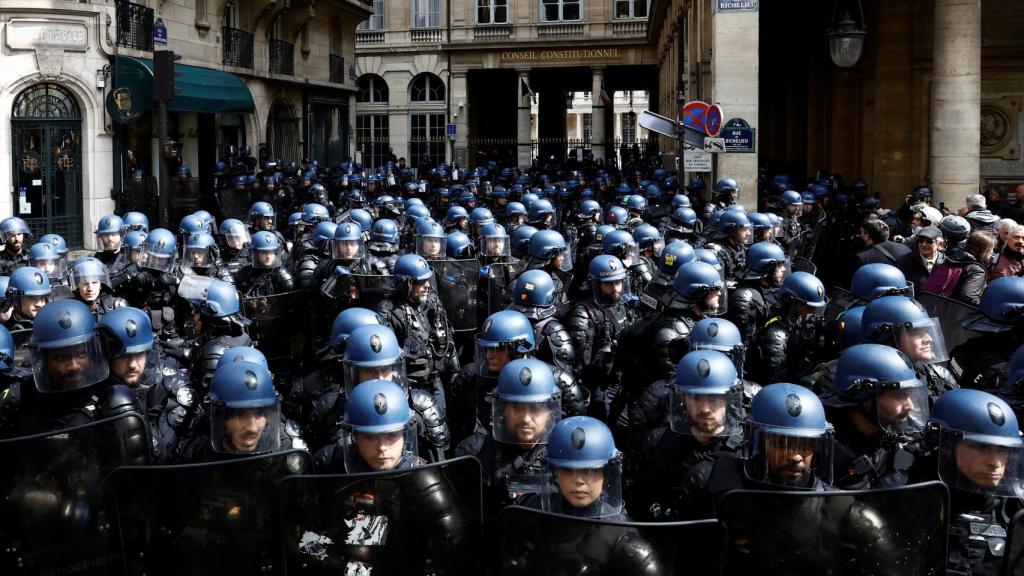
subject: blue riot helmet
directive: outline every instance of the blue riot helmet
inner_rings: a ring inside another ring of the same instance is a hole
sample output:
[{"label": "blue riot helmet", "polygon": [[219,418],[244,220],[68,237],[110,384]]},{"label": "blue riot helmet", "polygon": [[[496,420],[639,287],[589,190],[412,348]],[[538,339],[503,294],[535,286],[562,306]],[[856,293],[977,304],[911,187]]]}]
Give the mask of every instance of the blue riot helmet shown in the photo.
[{"label": "blue riot helmet", "polygon": [[739,244],[750,244],[752,237],[752,225],[745,213],[739,210],[726,210],[720,217],[718,223],[718,227],[727,237],[731,237]]},{"label": "blue riot helmet", "polygon": [[287,229],[291,230],[295,238],[301,237],[303,225],[302,218],[302,212],[294,212],[289,215],[286,225]]},{"label": "blue riot helmet", "polygon": [[510,360],[501,367],[492,401],[492,434],[495,440],[502,443],[529,446],[547,443],[552,429],[560,419],[561,413],[560,393],[551,369],[545,362],[531,358]]},{"label": "blue riot helmet", "polygon": [[505,310],[494,313],[485,319],[482,330],[476,335],[476,354],[475,358],[477,374],[481,376],[496,376],[506,364],[512,360],[524,357],[535,350],[536,343],[532,325],[523,313],[512,310]]},{"label": "blue riot helmet", "polygon": [[251,246],[253,251],[252,265],[254,269],[268,269],[277,268],[282,265],[282,247],[279,237],[274,232],[257,232],[253,237]]},{"label": "blue riot helmet", "polygon": [[148,233],[137,230],[126,233],[123,243],[128,257],[128,263],[133,264],[140,264],[144,251],[145,243]]},{"label": "blue riot helmet", "polygon": [[179,225],[179,237],[182,244],[186,245],[189,237],[196,233],[206,232],[206,223],[199,217],[194,214],[190,214],[183,217]]},{"label": "blue riot helmet", "polygon": [[331,330],[331,345],[336,352],[343,354],[350,335],[355,329],[361,326],[371,325],[380,325],[380,319],[373,311],[363,308],[355,307],[346,309],[339,313],[334,319]]},{"label": "blue riot helmet", "polygon": [[588,277],[594,298],[597,303],[603,305],[609,305],[621,302],[630,295],[630,287],[627,275],[627,269],[620,259],[613,255],[603,254],[594,257],[588,266]]},{"label": "blue riot helmet", "polygon": [[539,225],[550,226],[554,223],[555,210],[551,201],[545,198],[542,198],[535,201],[528,206],[528,221],[532,224],[539,227]]},{"label": "blue riot helmet", "polygon": [[836,366],[835,380],[838,396],[830,401],[841,406],[861,405],[877,413],[877,426],[892,432],[910,434],[922,431],[928,416],[928,387],[918,378],[910,358],[895,348],[871,343],[855,345],[843,351]]},{"label": "blue riot helmet", "polygon": [[220,231],[225,247],[234,250],[241,250],[247,244],[251,242],[250,232],[244,223],[236,219],[228,219],[223,221],[220,227]]},{"label": "blue riot helmet", "polygon": [[505,210],[507,222],[511,224],[523,224],[526,220],[528,212],[525,206],[519,202],[509,202],[507,205]]},{"label": "blue riot helmet", "polygon": [[153,350],[155,339],[150,319],[147,313],[137,308],[129,307],[119,307],[105,314],[100,321],[99,330],[105,337],[107,355],[110,360],[110,373],[123,383],[130,386],[137,386],[144,375],[150,354]]},{"label": "blue riot helmet", "polygon": [[8,329],[4,326],[0,324],[0,371],[9,371],[15,364],[14,355],[15,347],[12,335]]},{"label": "blue riot helmet", "polygon": [[1024,278],[1013,276],[995,278],[989,283],[984,292],[979,303],[979,313],[969,316],[961,322],[964,327],[974,331],[983,332],[1002,332],[1010,330],[1019,325],[1024,318]]},{"label": "blue riot helmet", "polygon": [[621,260],[622,264],[628,268],[640,263],[639,250],[637,243],[629,232],[622,230],[614,230],[604,235],[602,242],[602,249],[603,253],[615,256]]},{"label": "blue riot helmet", "polygon": [[365,210],[356,208],[349,211],[348,218],[351,222],[358,224],[362,232],[368,232],[371,230],[373,221],[371,214]]},{"label": "blue riot helmet", "polygon": [[433,270],[424,258],[415,254],[406,254],[399,257],[394,266],[393,274],[399,293],[405,295],[414,303],[421,303],[427,296],[432,287],[429,282],[434,276]]},{"label": "blue riot helmet", "polygon": [[842,335],[841,344],[841,349],[845,349],[863,342],[863,327],[862,320],[866,306],[855,306],[842,313],[839,322],[839,329]]},{"label": "blue riot helmet", "polygon": [[26,237],[30,239],[33,235],[27,223],[22,218],[11,216],[0,220],[0,241],[6,244],[10,244],[16,241],[19,247]]},{"label": "blue riot helmet", "polygon": [[200,315],[207,319],[223,319],[240,314],[240,297],[235,287],[231,284],[218,280],[212,280],[207,288],[203,297],[198,306]]},{"label": "blue riot helmet", "polygon": [[696,260],[696,255],[691,245],[686,242],[681,240],[677,240],[667,245],[658,260],[658,270],[665,278],[674,279],[677,270],[682,265]]},{"label": "blue riot helmet", "polygon": [[[108,367],[96,329],[96,322],[88,306],[76,300],[59,300],[48,304],[39,311],[33,324],[30,348],[32,355],[32,365],[36,387],[40,393],[68,392],[95,385],[108,377]],[[15,284],[15,275],[22,270],[36,270],[32,268],[19,268],[12,277],[11,286]],[[32,274],[42,274],[37,271]]]},{"label": "blue riot helmet", "polygon": [[426,206],[422,199],[417,197],[411,197],[406,201],[407,211],[408,214],[408,209],[414,206],[426,207]]},{"label": "blue riot helmet", "polygon": [[806,272],[798,271],[791,274],[784,279],[775,296],[778,302],[794,317],[803,317],[823,313],[828,302],[822,282],[814,275]]},{"label": "blue riot helmet", "polygon": [[723,318],[706,318],[699,321],[690,329],[689,351],[704,350],[713,350],[724,354],[730,358],[739,376],[742,377],[745,354],[745,347],[738,329],[732,322]]},{"label": "blue riot helmet", "polygon": [[552,316],[556,311],[554,304],[555,287],[551,277],[546,271],[534,269],[521,273],[514,282],[511,309],[521,312],[530,319],[539,320]]},{"label": "blue riot helmet", "polygon": [[688,208],[693,208],[689,197],[683,194],[677,194],[672,197],[671,203],[671,209],[674,211],[679,208],[683,207]]},{"label": "blue riot helmet", "polygon": [[671,221],[683,231],[688,232],[694,232],[698,218],[696,213],[692,208],[686,207],[679,207],[674,210],[671,215]]},{"label": "blue riot helmet", "polygon": [[605,218],[605,223],[614,225],[616,228],[623,229],[626,227],[629,219],[629,215],[626,209],[620,206],[613,206],[606,211]]},{"label": "blue riot helmet", "polygon": [[245,190],[247,182],[247,177],[244,175],[237,175],[231,180],[236,190],[243,191]]},{"label": "blue riot helmet", "polygon": [[453,227],[461,231],[468,231],[469,214],[463,206],[450,206],[441,224],[446,228]]},{"label": "blue riot helmet", "polygon": [[572,261],[570,252],[563,236],[554,230],[539,230],[529,238],[528,255],[534,260],[545,263],[552,268],[567,271],[572,270]]},{"label": "blue riot helmet", "polygon": [[774,238],[774,224],[771,218],[767,213],[748,213],[748,218],[751,223],[753,233],[753,237],[752,241],[756,243],[761,242],[773,242]]},{"label": "blue riot helmet", "polygon": [[111,284],[107,267],[98,259],[91,257],[86,257],[76,260],[71,269],[71,279],[72,287],[80,299],[91,306],[100,296],[103,288],[111,289]]},{"label": "blue riot helmet", "polygon": [[65,239],[60,235],[53,233],[42,235],[38,242],[52,244],[60,257],[60,260],[58,266],[61,270],[65,270],[67,268],[69,251]]},{"label": "blue riot helmet", "polygon": [[212,235],[217,235],[217,224],[216,220],[211,213],[205,210],[199,210],[193,213],[193,214],[205,224],[205,230]]},{"label": "blue riot helmet", "polygon": [[327,208],[321,204],[315,203],[308,203],[303,206],[301,214],[301,222],[306,225],[313,226],[321,222],[330,220],[330,214]]},{"label": "blue riot helmet", "polygon": [[800,193],[801,203],[804,207],[813,206],[816,201],[815,197],[813,193],[809,191],[804,192]]},{"label": "blue riot helmet", "polygon": [[249,455],[276,451],[280,448],[280,397],[274,387],[271,374],[267,368],[255,362],[240,361],[224,364],[216,369],[211,381],[209,394],[211,437],[211,447],[220,453]]},{"label": "blue riot helmet", "polygon": [[50,301],[52,294],[52,288],[46,273],[39,269],[28,265],[15,269],[11,274],[6,292],[6,300],[14,305],[14,318],[29,319],[34,318],[45,305]]},{"label": "blue riot helmet", "polygon": [[0,276],[0,312],[7,313],[11,307],[11,301],[8,297],[7,292],[10,280],[10,276]]},{"label": "blue riot helmet", "polygon": [[696,248],[694,251],[698,261],[706,263],[713,267],[721,275],[723,271],[723,268],[714,251],[707,248]]},{"label": "blue riot helmet", "polygon": [[647,200],[659,200],[663,197],[664,193],[662,186],[656,183],[652,183],[647,185],[644,189],[643,193],[643,197]]},{"label": "blue riot helmet", "polygon": [[726,199],[730,202],[735,202],[741,189],[735,179],[727,177],[723,177],[717,181],[714,188],[717,197]]},{"label": "blue riot helmet", "polygon": [[533,235],[539,231],[534,227],[527,225],[521,225],[513,232],[511,240],[511,251],[512,255],[518,258],[523,258],[528,254],[529,242]]},{"label": "blue riot helmet", "polygon": [[383,218],[374,222],[370,234],[371,248],[388,250],[396,248],[400,238],[400,234],[397,223],[394,220]]},{"label": "blue riot helmet", "polygon": [[477,207],[472,210],[469,215],[469,219],[472,226],[472,230],[475,237],[479,237],[481,231],[484,226],[495,222],[494,216],[488,208],[482,207]]},{"label": "blue riot helmet", "polygon": [[522,195],[521,200],[522,203],[528,210],[533,203],[539,199],[539,195],[531,190],[532,191]]},{"label": "blue riot helmet", "polygon": [[145,232],[149,232],[149,221],[147,216],[140,212],[132,211],[126,213],[122,219],[122,232],[126,234],[126,233],[137,230]]},{"label": "blue riot helmet", "polygon": [[798,207],[802,206],[802,199],[800,193],[793,190],[785,190],[780,197],[780,203],[784,206],[791,207]]},{"label": "blue riot helmet", "polygon": [[951,489],[988,495],[1019,498],[1024,484],[1024,459],[1021,452],[1024,448],[1017,418],[1010,406],[1001,398],[987,392],[973,389],[957,389],[945,393],[935,401],[925,434],[926,441],[938,451],[938,471],[940,479]]},{"label": "blue riot helmet", "polygon": [[721,305],[723,283],[720,273],[707,263],[697,260],[680,266],[676,274],[673,284],[675,294],[670,306],[685,309],[699,306],[709,313],[716,312]]},{"label": "blue riot helmet", "polygon": [[38,242],[28,250],[28,264],[43,271],[51,280],[60,279],[63,275],[63,270],[60,266],[61,258],[53,244]]},{"label": "blue riot helmet", "polygon": [[431,219],[426,219],[419,222],[416,227],[415,244],[415,253],[429,260],[443,260],[446,254],[446,245],[447,237],[442,226]]},{"label": "blue riot helmet", "polygon": [[205,232],[199,232],[190,234],[185,242],[183,253],[184,264],[196,269],[204,270],[214,263],[216,245],[213,236]]},{"label": "blue riot helmet", "polygon": [[343,360],[346,391],[350,392],[355,386],[364,381],[381,379],[390,380],[405,388],[406,384],[403,353],[394,332],[386,326],[364,325],[355,328],[349,336]]},{"label": "blue riot helmet", "polygon": [[275,218],[276,212],[272,205],[267,202],[260,201],[254,203],[251,207],[249,212],[250,218],[250,224],[253,230],[273,231],[276,226]]},{"label": "blue riot helmet", "polygon": [[741,383],[733,360],[721,352],[709,349],[687,352],[678,363],[671,396],[670,427],[676,433],[694,436],[705,441],[713,437],[739,435],[738,427],[743,418]]},{"label": "blue riot helmet", "polygon": [[361,228],[358,224],[351,222],[344,222],[339,224],[336,228],[334,237],[332,241],[332,257],[334,260],[347,261],[355,261],[360,260],[366,256],[366,247],[363,238],[363,232]]},{"label": "blue riot helmet", "polygon": [[651,257],[657,259],[661,254],[664,248],[664,240],[659,230],[655,227],[649,224],[642,224],[633,231],[633,238],[641,252],[651,248]]},{"label": "blue riot helmet", "polygon": [[596,194],[593,189],[589,187],[584,187],[580,192],[580,196],[581,200],[591,200],[596,198]]},{"label": "blue riot helmet", "polygon": [[457,201],[463,206],[469,209],[475,208],[477,202],[475,192],[476,185],[471,182],[467,182],[466,187],[458,194]]},{"label": "blue riot helmet", "polygon": [[[361,190],[357,188],[353,188],[346,193],[344,197],[348,207],[351,209],[362,209],[366,202],[365,196]],[[358,178],[353,177],[352,182],[352,186],[359,186]]]},{"label": "blue riot helmet", "polygon": [[417,224],[424,219],[430,218],[430,211],[426,206],[420,205],[410,205],[406,211],[406,214],[410,223]]},{"label": "blue riot helmet", "polygon": [[555,512],[584,518],[598,518],[614,516],[622,512],[622,472],[623,454],[616,448],[614,439],[607,425],[595,418],[587,416],[574,416],[558,422],[551,431],[548,441],[547,457],[551,472],[548,478],[549,485],[543,492],[542,508]]},{"label": "blue riot helmet", "polygon": [[269,364],[263,352],[252,346],[237,346],[225,350],[221,357],[217,360],[216,369],[224,365],[235,362],[251,362],[260,365],[269,370]]},{"label": "blue riot helmet", "polygon": [[[647,199],[643,196],[635,194],[629,196],[626,198],[625,207],[631,215],[641,216],[647,211]],[[649,186],[656,186],[654,183]]]},{"label": "blue riot helmet", "polygon": [[446,244],[446,251],[448,258],[457,259],[465,259],[472,258],[472,243],[468,236],[464,233],[459,231],[452,231],[447,235]]},{"label": "blue riot helmet", "polygon": [[581,202],[579,211],[579,215],[586,216],[594,222],[599,222],[601,217],[602,211],[600,204],[594,200],[587,199]]},{"label": "blue riot helmet", "polygon": [[480,255],[488,257],[501,257],[510,255],[510,238],[502,225],[493,222],[483,226],[480,232]]},{"label": "blue riot helmet", "polygon": [[880,297],[890,295],[901,295],[913,297],[913,284],[906,279],[902,271],[893,265],[882,263],[871,263],[860,266],[854,273],[851,284],[851,292],[865,303],[872,301]]},{"label": "blue riot helmet", "polygon": [[685,189],[689,192],[693,193],[702,191],[706,188],[706,184],[702,177],[697,176],[690,179],[689,183],[686,185]]},{"label": "blue riot helmet", "polygon": [[109,214],[100,218],[95,233],[98,245],[104,252],[116,252],[120,250],[123,237],[122,226],[123,228],[123,220],[115,214]]},{"label": "blue riot helmet", "polygon": [[739,279],[747,280],[752,279],[759,279],[770,277],[772,286],[777,287],[782,283],[785,272],[786,255],[779,245],[769,242],[757,242],[748,249],[745,265],[737,275]]},{"label": "blue riot helmet", "polygon": [[931,364],[946,361],[948,357],[940,322],[937,318],[931,317],[918,301],[904,296],[884,296],[871,302],[866,306],[862,316],[862,329],[864,341],[893,346],[905,353],[913,362],[920,364]]},{"label": "blue riot helmet", "polygon": [[346,404],[345,413],[341,420],[343,435],[343,446],[346,471],[352,473],[405,469],[419,464],[416,425],[406,392],[401,386],[391,381],[374,379],[362,382],[351,391]]},{"label": "blue riot helmet", "polygon": [[815,489],[818,485],[817,479],[826,484],[831,482],[832,472],[833,428],[827,421],[821,400],[807,388],[789,383],[775,383],[765,387],[754,396],[745,425],[746,451],[744,461],[744,472],[751,481],[794,489]]}]

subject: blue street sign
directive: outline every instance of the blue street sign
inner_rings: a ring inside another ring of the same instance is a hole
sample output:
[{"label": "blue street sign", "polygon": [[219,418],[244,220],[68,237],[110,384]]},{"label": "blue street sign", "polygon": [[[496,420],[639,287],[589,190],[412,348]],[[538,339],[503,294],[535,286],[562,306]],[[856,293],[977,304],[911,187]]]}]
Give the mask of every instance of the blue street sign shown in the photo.
[{"label": "blue street sign", "polygon": [[155,45],[160,45],[165,46],[168,44],[167,33],[167,29],[162,19],[163,18],[158,18],[154,21],[153,28],[153,41]]},{"label": "blue street sign", "polygon": [[719,138],[723,138],[725,142],[725,151],[731,153],[752,153],[755,149],[755,129],[751,128],[747,122],[740,118],[732,118],[725,125],[719,134]]},{"label": "blue street sign", "polygon": [[456,136],[457,134],[457,125],[455,124],[447,124],[446,127],[446,135],[451,136]]}]

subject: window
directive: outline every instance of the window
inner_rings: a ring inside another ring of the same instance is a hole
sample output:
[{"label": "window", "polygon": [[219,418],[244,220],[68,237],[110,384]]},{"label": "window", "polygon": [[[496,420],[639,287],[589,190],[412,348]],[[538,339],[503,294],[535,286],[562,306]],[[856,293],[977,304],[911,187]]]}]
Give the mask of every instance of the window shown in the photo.
[{"label": "window", "polygon": [[232,28],[240,28],[239,9],[237,2],[232,1],[227,6],[225,12],[225,26]]},{"label": "window", "polygon": [[582,139],[586,142],[590,142],[592,135],[592,113],[584,113],[582,120]]},{"label": "window", "polygon": [[648,18],[648,0],[614,0],[615,6],[614,16],[616,19],[637,18]]},{"label": "window", "polygon": [[548,22],[571,21],[577,21],[581,19],[581,6],[582,0],[541,0],[541,22]]},{"label": "window", "polygon": [[440,0],[412,0],[413,10],[413,26],[417,28],[431,28],[440,27],[441,21]]},{"label": "window", "polygon": [[388,160],[389,146],[389,117],[385,114],[364,114],[356,116],[356,146],[363,154],[363,164],[368,167],[375,168],[382,165]]},{"label": "window", "polygon": [[428,114],[411,114],[410,165],[414,168],[419,168],[427,163],[431,167],[435,167],[445,161],[445,128],[444,115],[439,113],[432,113]]},{"label": "window", "polygon": [[440,78],[433,74],[425,73],[414,78],[410,87],[410,96],[412,102],[442,102],[445,98],[445,88],[443,83]]},{"label": "window", "polygon": [[625,142],[634,142],[636,139],[636,114],[632,112],[628,112],[620,115],[621,119],[621,139]]},{"label": "window", "polygon": [[508,24],[508,0],[477,0],[477,24]]},{"label": "window", "polygon": [[361,77],[357,82],[359,91],[357,102],[362,103],[386,103],[389,99],[389,90],[387,85],[383,78],[374,74],[368,74]]},{"label": "window", "polygon": [[373,14],[366,20],[365,20],[358,25],[357,30],[382,30],[384,27],[384,0],[373,0]]}]

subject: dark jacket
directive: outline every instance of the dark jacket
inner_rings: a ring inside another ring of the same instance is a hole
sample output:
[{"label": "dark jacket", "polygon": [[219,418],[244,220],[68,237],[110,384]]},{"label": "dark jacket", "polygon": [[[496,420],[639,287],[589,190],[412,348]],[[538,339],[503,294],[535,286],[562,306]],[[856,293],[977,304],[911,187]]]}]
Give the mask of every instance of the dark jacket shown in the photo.
[{"label": "dark jacket", "polygon": [[[915,294],[921,293],[922,287],[930,274],[931,273],[926,266],[922,256],[916,249],[912,249],[910,253],[906,254],[897,258],[896,265],[903,273],[907,279],[914,284],[914,290]],[[935,265],[942,264],[946,260],[944,252],[939,251],[935,261]]]},{"label": "dark jacket", "polygon": [[975,306],[979,304],[983,292],[987,283],[987,267],[972,254],[959,245],[946,250],[946,265],[963,268],[957,283],[957,287],[952,295],[953,298]]},{"label": "dark jacket", "polygon": [[855,257],[855,269],[866,264],[875,263],[883,263],[895,265],[899,258],[907,254],[912,250],[904,244],[888,240],[862,250]]}]

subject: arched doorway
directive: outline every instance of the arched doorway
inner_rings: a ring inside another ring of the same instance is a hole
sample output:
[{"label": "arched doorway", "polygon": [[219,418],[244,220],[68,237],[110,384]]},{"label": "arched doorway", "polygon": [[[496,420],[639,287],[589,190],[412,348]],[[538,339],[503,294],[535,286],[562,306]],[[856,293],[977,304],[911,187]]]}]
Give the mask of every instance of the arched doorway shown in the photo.
[{"label": "arched doorway", "polygon": [[266,147],[266,158],[259,159],[280,159],[286,162],[301,160],[299,124],[300,119],[293,106],[284,100],[276,100],[271,107],[267,122]]},{"label": "arched doorway", "polygon": [[62,235],[70,247],[83,247],[82,214],[81,115],[78,103],[71,93],[57,84],[41,83],[25,89],[15,98],[12,115],[14,194],[14,214],[24,218],[35,234],[56,233]]}]

